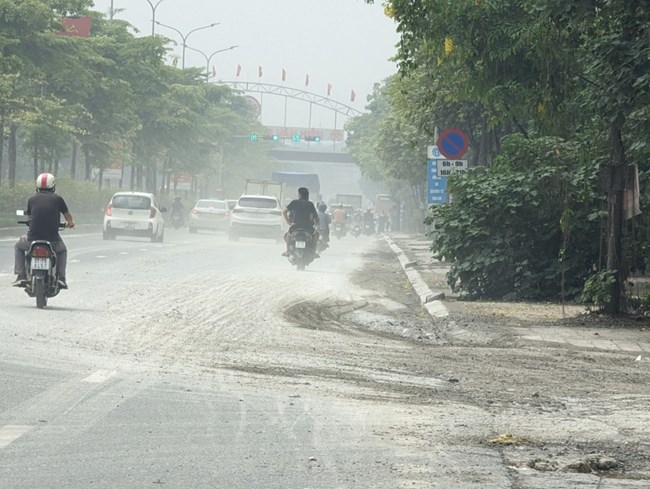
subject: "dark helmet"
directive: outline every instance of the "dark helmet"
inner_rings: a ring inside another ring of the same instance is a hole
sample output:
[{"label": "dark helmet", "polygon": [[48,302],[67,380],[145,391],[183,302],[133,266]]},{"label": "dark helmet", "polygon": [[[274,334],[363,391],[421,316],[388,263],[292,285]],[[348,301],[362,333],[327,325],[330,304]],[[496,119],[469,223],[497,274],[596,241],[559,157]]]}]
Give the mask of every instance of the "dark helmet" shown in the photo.
[{"label": "dark helmet", "polygon": [[298,193],[300,197],[300,198],[307,199],[309,198],[309,190],[305,187],[301,187],[298,189]]},{"label": "dark helmet", "polygon": [[319,203],[319,204],[317,209],[322,212],[325,212],[327,209],[327,205],[323,202]]}]

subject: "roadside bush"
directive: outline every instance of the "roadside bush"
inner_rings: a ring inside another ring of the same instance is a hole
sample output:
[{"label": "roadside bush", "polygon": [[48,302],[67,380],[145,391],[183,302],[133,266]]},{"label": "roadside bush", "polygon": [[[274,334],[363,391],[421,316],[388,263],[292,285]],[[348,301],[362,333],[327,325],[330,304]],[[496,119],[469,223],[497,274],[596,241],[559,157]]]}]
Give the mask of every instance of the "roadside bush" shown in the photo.
[{"label": "roadside bush", "polygon": [[[104,207],[116,189],[107,189],[99,190],[95,184],[85,181],[81,182],[63,178],[57,178],[57,193],[63,196],[77,222],[81,224],[88,223],[101,222]],[[35,193],[35,186],[32,181],[16,183],[13,187],[6,185],[0,186],[0,225],[9,226],[16,224],[15,211],[26,207],[27,200]]]},{"label": "roadside bush", "polygon": [[451,266],[447,279],[451,288],[469,298],[554,299],[560,296],[562,289],[562,272],[564,268],[566,297],[576,297],[580,292],[585,279],[598,261],[602,199],[595,191],[597,184],[597,162],[584,161],[560,140],[552,138],[528,140],[516,135],[504,139],[503,152],[492,167],[449,177],[448,188],[453,198],[453,204],[432,206],[428,224],[434,224],[432,248],[435,257],[450,262]]}]

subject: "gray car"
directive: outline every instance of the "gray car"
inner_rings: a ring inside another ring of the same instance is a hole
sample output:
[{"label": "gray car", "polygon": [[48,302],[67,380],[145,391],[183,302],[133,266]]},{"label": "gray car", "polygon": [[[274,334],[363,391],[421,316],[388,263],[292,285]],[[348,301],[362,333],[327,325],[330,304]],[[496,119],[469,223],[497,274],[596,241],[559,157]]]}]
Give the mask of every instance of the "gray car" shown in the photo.
[{"label": "gray car", "polygon": [[225,231],[228,227],[230,213],[227,204],[225,200],[209,199],[202,199],[197,201],[190,213],[189,220],[189,233],[196,233],[199,229],[210,230],[218,230]]}]

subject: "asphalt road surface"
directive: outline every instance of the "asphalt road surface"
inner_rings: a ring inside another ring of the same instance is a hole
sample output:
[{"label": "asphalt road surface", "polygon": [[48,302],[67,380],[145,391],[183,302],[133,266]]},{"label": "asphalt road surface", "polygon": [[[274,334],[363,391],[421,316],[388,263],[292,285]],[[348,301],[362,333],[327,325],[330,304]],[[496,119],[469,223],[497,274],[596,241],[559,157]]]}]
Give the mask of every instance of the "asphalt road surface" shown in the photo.
[{"label": "asphalt road surface", "polygon": [[[100,233],[65,231],[69,252],[68,289],[39,311],[22,290],[7,287],[12,280],[13,238],[0,238],[0,280],[7,284],[0,295],[0,489],[69,488],[341,488],[512,488],[646,488],[648,414],[638,407],[648,401],[646,370],[623,374],[616,366],[628,362],[625,356],[608,357],[603,367],[583,374],[604,356],[506,346],[506,340],[483,347],[446,345],[437,335],[446,325],[436,324],[418,307],[395,258],[373,238],[339,240],[304,272],[298,272],[280,255],[285,245],[255,238],[229,242],[222,234],[167,230],[165,243],[153,244],[140,238],[102,241]],[[546,472],[524,438],[513,444],[510,454],[486,441],[514,426],[537,437],[535,454],[590,446],[611,450],[636,462],[637,480],[620,481],[591,474]],[[611,398],[627,409],[620,418],[610,415]],[[592,386],[601,384],[612,392],[606,398]],[[551,380],[540,395],[536,390],[542,378]],[[634,441],[627,450],[616,439]],[[552,432],[556,424],[567,432]]]}]

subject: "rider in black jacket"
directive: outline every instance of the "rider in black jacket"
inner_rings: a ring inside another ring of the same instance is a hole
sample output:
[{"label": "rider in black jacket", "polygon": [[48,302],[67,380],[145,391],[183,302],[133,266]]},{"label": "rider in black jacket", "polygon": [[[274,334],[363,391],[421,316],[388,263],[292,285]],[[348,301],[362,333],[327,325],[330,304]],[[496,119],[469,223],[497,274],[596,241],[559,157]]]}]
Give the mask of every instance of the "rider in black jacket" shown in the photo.
[{"label": "rider in black jacket", "polygon": [[55,193],[55,177],[47,172],[37,176],[36,185],[37,193],[28,200],[26,214],[29,218],[29,230],[26,236],[22,236],[15,245],[15,258],[14,271],[17,276],[12,285],[18,287],[24,287],[26,283],[25,262],[25,252],[29,250],[32,241],[39,240],[49,241],[54,251],[57,255],[57,264],[59,287],[67,289],[66,279],[67,249],[59,234],[60,215],[63,214],[66,221],[65,228],[73,228],[75,224],[64,199]]}]

